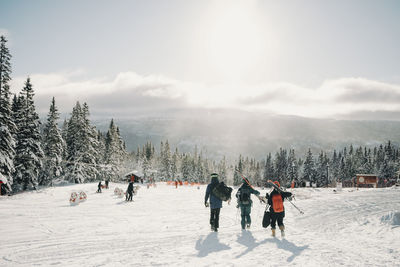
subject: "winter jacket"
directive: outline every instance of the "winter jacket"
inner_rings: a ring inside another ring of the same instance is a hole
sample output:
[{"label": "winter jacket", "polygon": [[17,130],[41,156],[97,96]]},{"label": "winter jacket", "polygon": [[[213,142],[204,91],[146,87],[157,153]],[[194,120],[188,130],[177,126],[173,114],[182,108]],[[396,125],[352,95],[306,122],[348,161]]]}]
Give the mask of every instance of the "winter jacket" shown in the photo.
[{"label": "winter jacket", "polygon": [[[251,187],[246,183],[243,183],[241,187],[238,190],[236,194],[237,201],[239,205],[252,205],[251,194],[258,196],[260,195],[260,192],[256,190]],[[241,201],[240,197],[242,193],[241,192],[245,190],[249,192],[249,200],[245,202],[243,201]]]},{"label": "winter jacket", "polygon": [[222,208],[222,200],[216,197],[212,192],[215,186],[219,184],[218,178],[214,177],[213,177],[211,182],[207,187],[205,197],[205,203],[207,202],[210,197],[210,205],[211,209]]},{"label": "winter jacket", "polygon": [[132,193],[133,191],[133,184],[131,181],[128,186],[127,191],[128,193]]},{"label": "winter jacket", "polygon": [[[287,198],[291,196],[293,194],[290,192],[280,192],[275,189],[268,195],[268,203],[270,206],[270,212],[272,213],[276,213],[273,208],[274,204],[273,201],[274,195],[281,195],[282,199],[282,203],[284,202],[285,198]],[[283,211],[281,212],[284,212],[284,208],[283,206]]]}]

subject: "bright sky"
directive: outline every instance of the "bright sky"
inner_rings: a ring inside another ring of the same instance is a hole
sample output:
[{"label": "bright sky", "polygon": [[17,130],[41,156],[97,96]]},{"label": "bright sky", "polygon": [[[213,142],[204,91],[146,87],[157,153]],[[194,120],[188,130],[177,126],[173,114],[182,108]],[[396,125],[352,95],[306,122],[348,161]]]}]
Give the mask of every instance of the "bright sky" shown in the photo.
[{"label": "bright sky", "polygon": [[181,0],[111,1],[88,0],[78,1],[44,1],[0,0],[0,33],[7,36],[13,59],[13,91],[19,91],[27,74],[31,76],[37,95],[37,107],[45,113],[54,94],[62,112],[69,112],[76,100],[87,101],[93,112],[114,115],[130,112],[145,112],[149,106],[153,112],[163,113],[171,108],[182,109],[203,107],[210,108],[229,108],[313,117],[395,119],[400,117],[400,1],[373,0],[347,1],[258,1],[254,0],[200,1]]}]

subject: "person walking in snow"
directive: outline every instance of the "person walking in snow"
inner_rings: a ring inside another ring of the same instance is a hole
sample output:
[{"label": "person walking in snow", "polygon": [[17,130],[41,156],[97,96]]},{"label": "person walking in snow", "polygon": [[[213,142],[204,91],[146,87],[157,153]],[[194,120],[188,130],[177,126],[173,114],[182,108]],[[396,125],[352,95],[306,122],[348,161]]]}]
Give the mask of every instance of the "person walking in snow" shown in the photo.
[{"label": "person walking in snow", "polygon": [[[286,192],[278,190],[275,187],[271,193],[271,194],[266,193],[266,198],[268,199],[268,203],[270,206],[271,226],[272,236],[276,237],[275,236],[275,232],[276,224],[277,221],[280,231],[281,229],[281,236],[284,237],[285,235],[285,231],[284,233],[285,228],[283,222],[283,220],[285,216],[284,204],[283,203],[285,198],[291,199],[292,193],[290,192]],[[279,189],[280,185],[278,181],[274,181],[273,183],[274,183]]]},{"label": "person walking in snow", "polygon": [[100,181],[98,185],[98,188],[97,193],[102,193],[101,186],[102,188],[102,181]]},{"label": "person walking in snow", "polygon": [[[207,185],[205,196],[205,207],[209,207],[210,205],[210,220],[211,230],[215,232],[217,232],[219,227],[219,218],[220,210],[222,207],[222,200],[217,197],[213,194],[213,190],[215,186],[219,184],[218,175],[217,173],[212,173],[211,176],[211,183]],[[208,199],[210,199],[210,204],[208,203]]]},{"label": "person walking in snow", "polygon": [[109,182],[108,178],[105,182],[105,188],[108,189],[109,189]]},{"label": "person walking in snow", "polygon": [[132,201],[133,193],[133,182],[129,182],[129,184],[127,190],[126,197],[126,201]]},{"label": "person walking in snow", "polygon": [[238,190],[236,194],[237,202],[237,208],[240,208],[241,212],[241,226],[244,231],[245,227],[250,228],[251,222],[251,215],[250,217],[251,209],[252,205],[251,194],[258,196],[260,195],[260,192],[252,188],[248,182],[248,180],[244,181],[240,188]]}]

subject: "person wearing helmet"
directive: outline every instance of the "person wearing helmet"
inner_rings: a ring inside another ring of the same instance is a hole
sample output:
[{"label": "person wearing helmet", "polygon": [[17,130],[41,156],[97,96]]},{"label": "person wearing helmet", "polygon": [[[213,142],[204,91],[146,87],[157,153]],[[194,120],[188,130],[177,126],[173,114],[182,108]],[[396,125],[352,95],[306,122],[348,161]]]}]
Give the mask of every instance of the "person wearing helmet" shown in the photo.
[{"label": "person wearing helmet", "polygon": [[[285,212],[283,203],[285,198],[288,198],[292,196],[292,192],[285,192],[274,188],[271,194],[266,193],[266,197],[268,200],[268,204],[270,205],[271,223],[272,236],[276,237],[275,236],[276,222],[278,223],[279,228],[281,231],[281,236],[284,237],[285,233],[284,231],[285,229],[283,222],[283,219],[285,215]],[[279,182],[274,180],[274,184],[279,188],[280,186]]]}]

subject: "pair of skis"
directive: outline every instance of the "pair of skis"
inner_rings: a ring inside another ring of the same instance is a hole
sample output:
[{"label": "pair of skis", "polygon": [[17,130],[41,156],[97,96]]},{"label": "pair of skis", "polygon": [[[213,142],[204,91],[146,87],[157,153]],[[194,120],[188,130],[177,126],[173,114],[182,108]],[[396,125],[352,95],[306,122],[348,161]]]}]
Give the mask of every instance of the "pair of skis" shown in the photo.
[{"label": "pair of skis", "polygon": [[[250,183],[246,177],[239,171],[238,170],[234,170],[239,174],[240,174],[243,180],[253,189],[254,189],[254,188]],[[267,204],[268,204],[266,199],[264,198],[266,197],[263,197],[257,196],[259,200]]]},{"label": "pair of skis", "polygon": [[[279,186],[272,182],[274,181],[271,180],[266,181],[273,186],[277,191],[281,193],[286,192],[279,187]],[[299,214],[303,214],[305,213],[301,210],[293,203],[292,202],[289,198],[288,201],[301,213]]]},{"label": "pair of skis", "polygon": [[[286,191],[283,190],[278,186],[271,180],[266,181],[273,186],[277,191],[281,193]],[[253,187],[248,180],[240,171],[236,169],[235,171],[239,174],[240,174],[244,181],[252,188],[254,188]],[[299,214],[304,214],[304,212],[297,207],[289,198],[288,201],[301,213]],[[260,201],[262,201],[267,204],[268,204],[265,198],[259,197]]]}]

